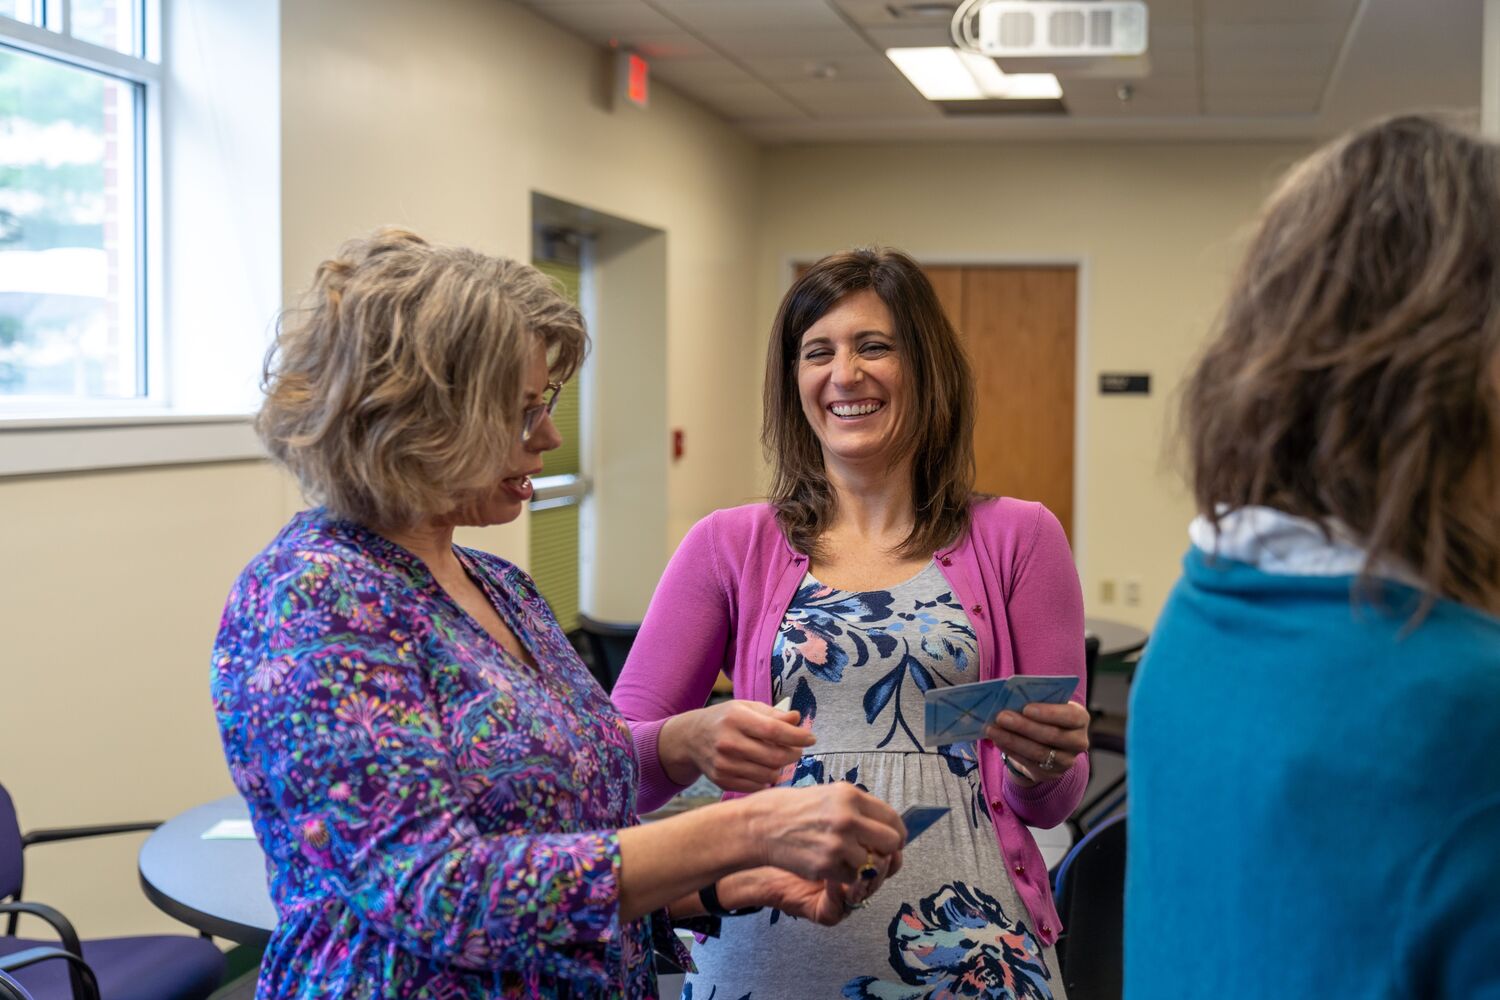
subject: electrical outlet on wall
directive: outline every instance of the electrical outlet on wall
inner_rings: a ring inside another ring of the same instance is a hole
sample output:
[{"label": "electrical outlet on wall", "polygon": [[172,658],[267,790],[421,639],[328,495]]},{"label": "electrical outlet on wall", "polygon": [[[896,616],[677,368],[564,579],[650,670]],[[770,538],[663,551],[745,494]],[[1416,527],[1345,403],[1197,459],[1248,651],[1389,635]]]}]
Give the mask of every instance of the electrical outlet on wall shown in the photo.
[{"label": "electrical outlet on wall", "polygon": [[1109,604],[1113,604],[1115,600],[1116,592],[1115,580],[1107,579],[1101,582],[1100,587],[1100,599],[1102,603]]},{"label": "electrical outlet on wall", "polygon": [[1140,602],[1140,581],[1135,579],[1127,579],[1124,584],[1124,603],[1128,606],[1138,606]]}]

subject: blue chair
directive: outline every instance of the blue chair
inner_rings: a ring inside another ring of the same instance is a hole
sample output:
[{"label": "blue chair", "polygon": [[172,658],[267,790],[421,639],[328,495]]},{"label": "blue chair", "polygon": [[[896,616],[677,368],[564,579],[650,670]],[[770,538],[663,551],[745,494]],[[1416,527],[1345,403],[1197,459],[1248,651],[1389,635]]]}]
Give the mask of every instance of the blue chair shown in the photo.
[{"label": "blue chair", "polygon": [[[22,899],[25,848],[39,844],[153,829],[158,823],[134,823],[32,831],[22,836],[10,794],[0,784],[0,914],[9,914],[7,932],[0,936],[0,971],[35,949],[60,950],[77,960],[64,963],[41,963],[40,958],[19,964],[10,976],[38,1000],[95,997],[99,1000],[205,1000],[221,983],[225,966],[224,956],[209,939],[177,935],[158,935],[82,940],[66,917],[50,906]],[[17,937],[17,922],[23,913],[49,923],[57,940],[47,941]],[[96,988],[90,993],[89,979],[96,979]]]},{"label": "blue chair", "polygon": [[32,994],[8,973],[46,960],[61,960],[77,971],[80,978],[73,994],[76,1000],[99,1000],[98,983],[92,971],[81,958],[59,948],[35,948],[13,954],[0,960],[0,1000],[35,1000]]},{"label": "blue chair", "polygon": [[1123,926],[1126,846],[1126,814],[1119,814],[1100,823],[1072,848],[1057,869],[1055,877],[1055,897],[1064,930],[1055,944],[1061,974],[1070,1000],[1118,1000],[1122,993],[1123,969]]}]

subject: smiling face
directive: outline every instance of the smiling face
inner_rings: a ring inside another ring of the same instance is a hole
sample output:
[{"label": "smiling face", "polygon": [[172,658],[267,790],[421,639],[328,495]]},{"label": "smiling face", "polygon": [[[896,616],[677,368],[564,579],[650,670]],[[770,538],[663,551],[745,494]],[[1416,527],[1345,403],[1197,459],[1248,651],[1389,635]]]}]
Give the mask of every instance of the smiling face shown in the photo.
[{"label": "smiling face", "polygon": [[525,443],[520,439],[520,416],[525,409],[543,403],[546,397],[549,374],[545,350],[540,340],[535,340],[531,359],[522,377],[522,399],[517,403],[513,443],[504,468],[496,482],[460,508],[451,520],[455,524],[482,526],[508,523],[515,520],[533,494],[531,478],[543,469],[542,453],[558,448],[563,441],[550,415],[544,414]]},{"label": "smiling face", "polygon": [[872,289],[850,293],[805,331],[800,341],[796,366],[798,389],[804,416],[822,446],[825,465],[854,465],[877,461],[891,462],[899,457],[906,385],[890,309]]}]

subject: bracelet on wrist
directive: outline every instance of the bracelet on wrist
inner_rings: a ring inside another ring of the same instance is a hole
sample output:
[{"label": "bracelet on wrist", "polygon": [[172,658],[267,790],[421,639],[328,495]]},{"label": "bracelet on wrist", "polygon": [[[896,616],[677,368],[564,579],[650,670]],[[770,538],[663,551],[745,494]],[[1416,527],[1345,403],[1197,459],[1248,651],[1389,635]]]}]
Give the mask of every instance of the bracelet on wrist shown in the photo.
[{"label": "bracelet on wrist", "polygon": [[717,883],[711,883],[698,891],[699,899],[707,914],[718,917],[740,916],[752,914],[764,909],[760,906],[745,907],[731,910],[724,907],[717,896]]}]

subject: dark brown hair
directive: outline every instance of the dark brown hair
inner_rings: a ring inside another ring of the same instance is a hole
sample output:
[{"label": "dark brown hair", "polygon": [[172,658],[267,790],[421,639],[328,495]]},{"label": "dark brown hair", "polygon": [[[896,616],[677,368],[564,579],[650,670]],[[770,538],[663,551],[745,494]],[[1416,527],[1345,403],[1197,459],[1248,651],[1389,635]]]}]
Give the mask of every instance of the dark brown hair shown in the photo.
[{"label": "dark brown hair", "polygon": [[538,338],[545,347],[552,378],[566,381],[581,363],[588,345],[581,316],[550,280],[528,265],[464,248],[433,245],[407,230],[385,229],[345,245],[337,256],[321,263],[303,306],[284,315],[266,361],[263,404],[255,425],[269,452],[295,475],[308,495],[337,514],[377,528],[406,528],[422,518],[447,514],[490,485],[508,459],[519,428],[524,372]]},{"label": "dark brown hair", "polygon": [[1395,560],[1416,574],[1432,593],[1493,610],[1500,595],[1500,516],[1494,484],[1500,342],[1500,158],[1495,147],[1428,118],[1404,115],[1358,131],[1324,148],[1293,170],[1269,203],[1229,298],[1218,333],[1187,385],[1183,405],[1195,497],[1200,513],[1214,520],[1239,507],[1262,505],[1315,520],[1328,531],[1335,520],[1353,532],[1368,552],[1365,575],[1381,560]]},{"label": "dark brown hair", "polygon": [[768,349],[763,409],[762,443],[773,468],[771,496],[781,528],[796,549],[817,556],[820,536],[831,524],[836,501],[824,467],[822,449],[802,411],[797,376],[800,341],[805,332],[849,294],[865,290],[875,291],[892,315],[897,350],[911,403],[900,416],[898,431],[911,458],[911,493],[916,513],[913,526],[899,550],[909,557],[931,552],[957,539],[967,529],[974,478],[973,430],[975,389],[970,369],[955,332],[926,276],[911,257],[895,249],[871,246],[823,257],[798,279],[784,297],[774,323]]}]

